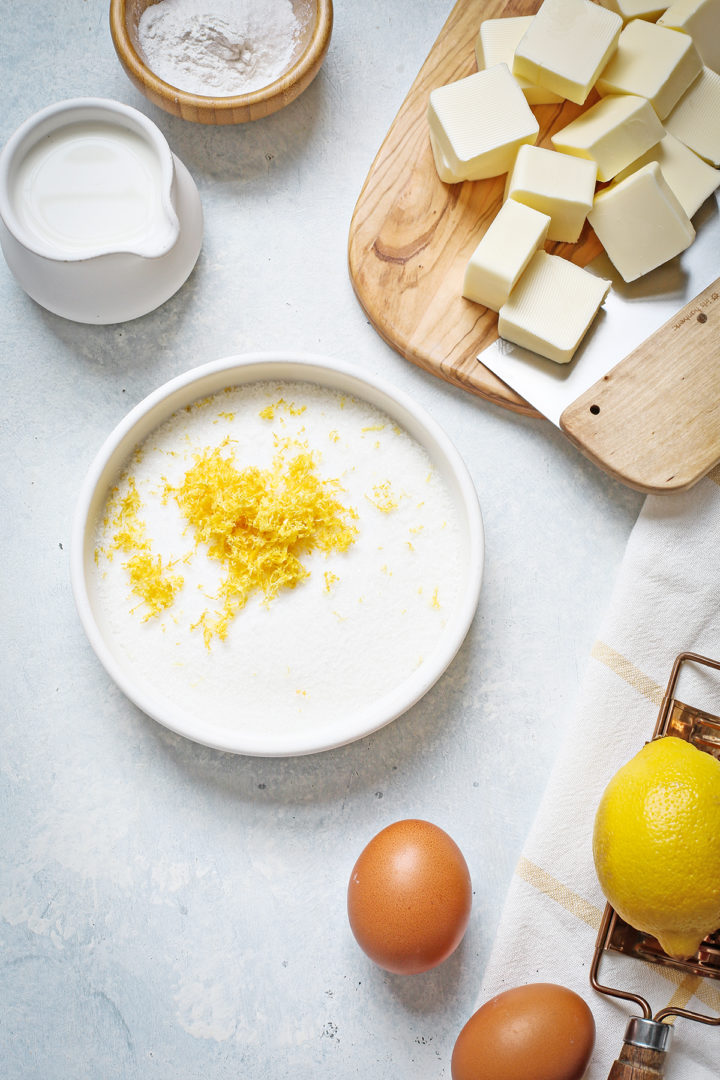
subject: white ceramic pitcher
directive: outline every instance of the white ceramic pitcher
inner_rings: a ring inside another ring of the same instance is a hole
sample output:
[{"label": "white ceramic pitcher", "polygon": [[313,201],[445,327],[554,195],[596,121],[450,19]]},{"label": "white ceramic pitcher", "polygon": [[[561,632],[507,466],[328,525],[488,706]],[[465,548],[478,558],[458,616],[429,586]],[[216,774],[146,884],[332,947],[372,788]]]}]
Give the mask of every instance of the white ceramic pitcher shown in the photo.
[{"label": "white ceramic pitcher", "polygon": [[152,311],[176,292],[193,270],[202,243],[202,213],[198,191],[187,170],[171,151],[161,131],[142,113],[117,101],[95,98],[80,98],[57,103],[30,117],[11,137],[0,155],[0,244],[9,267],[27,293],[49,311],[78,322],[105,324],[133,319]]}]

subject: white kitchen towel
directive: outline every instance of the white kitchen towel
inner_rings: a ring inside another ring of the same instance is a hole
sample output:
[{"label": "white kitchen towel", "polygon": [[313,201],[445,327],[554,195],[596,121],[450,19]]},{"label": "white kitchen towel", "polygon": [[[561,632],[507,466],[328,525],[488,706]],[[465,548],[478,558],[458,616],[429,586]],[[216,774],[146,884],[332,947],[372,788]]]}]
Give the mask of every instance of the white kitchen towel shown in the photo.
[{"label": "white kitchen towel", "polygon": [[[503,990],[530,982],[550,981],[564,985],[583,995],[595,1017],[598,1037],[586,1080],[605,1080],[621,1047],[628,1018],[639,1013],[638,1007],[597,993],[589,985],[589,970],[605,901],[595,875],[591,846],[594,817],[602,793],[611,776],[650,739],[676,655],[689,650],[720,660],[720,469],[716,468],[690,491],[676,495],[648,496],[630,538],[608,611],[588,663],[572,727],[557,760],[511,884],[477,1006]],[[605,954],[599,970],[600,983],[643,994],[655,1012],[669,1003],[714,1016],[720,1013],[720,980],[700,979],[631,958]],[[667,1060],[666,1080],[716,1080],[720,1075],[720,1029],[678,1018]],[[720,715],[720,690],[716,672],[712,683],[705,669],[685,672],[675,696],[689,704]]]}]

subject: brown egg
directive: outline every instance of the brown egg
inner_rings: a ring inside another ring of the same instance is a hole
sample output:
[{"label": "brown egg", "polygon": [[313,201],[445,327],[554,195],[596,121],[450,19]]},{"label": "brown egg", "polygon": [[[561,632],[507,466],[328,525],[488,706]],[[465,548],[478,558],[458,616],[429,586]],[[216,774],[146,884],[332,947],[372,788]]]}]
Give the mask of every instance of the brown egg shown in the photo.
[{"label": "brown egg", "polygon": [[470,1017],[456,1040],[451,1063],[451,1080],[580,1080],[588,1065],[595,1039],[595,1022],[589,1007],[579,995],[565,987],[548,983],[536,983],[505,991],[487,1002]]},{"label": "brown egg", "polygon": [[471,881],[467,865],[461,851],[449,835],[440,828],[424,820],[410,819],[396,822],[379,832],[362,851],[352,871],[347,894],[348,915],[352,932],[363,951],[379,966],[394,973],[407,974],[423,972],[443,962],[458,946],[467,927],[472,901]]}]

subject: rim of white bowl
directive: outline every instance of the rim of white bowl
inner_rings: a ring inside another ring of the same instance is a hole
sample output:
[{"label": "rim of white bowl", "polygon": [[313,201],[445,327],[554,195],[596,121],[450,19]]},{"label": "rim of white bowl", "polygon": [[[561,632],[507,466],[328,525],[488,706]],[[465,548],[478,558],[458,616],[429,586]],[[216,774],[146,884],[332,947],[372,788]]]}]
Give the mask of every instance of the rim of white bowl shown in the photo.
[{"label": "rim of white bowl", "polygon": [[[197,743],[220,750],[250,756],[273,757],[299,756],[332,749],[358,740],[391,723],[420,700],[447,669],[465,639],[477,609],[484,567],[484,528],[478,496],[467,467],[448,435],[426,410],[405,393],[383,379],[327,357],[311,353],[288,351],[233,355],[193,368],[158,387],[129,411],[102,444],[91,465],[80,490],[72,524],[70,568],[72,590],[78,614],[90,644],[106,672],[130,701],[162,726]],[[417,670],[382,697],[339,721],[303,730],[271,735],[216,726],[182,711],[176,705],[134,681],[115,656],[95,618],[88,586],[88,561],[92,554],[99,510],[104,506],[111,481],[117,476],[133,449],[180,407],[223,388],[268,380],[310,382],[331,389],[344,390],[386,412],[422,445],[451,487],[464,516],[468,550],[464,585],[444,633],[434,652]]]}]

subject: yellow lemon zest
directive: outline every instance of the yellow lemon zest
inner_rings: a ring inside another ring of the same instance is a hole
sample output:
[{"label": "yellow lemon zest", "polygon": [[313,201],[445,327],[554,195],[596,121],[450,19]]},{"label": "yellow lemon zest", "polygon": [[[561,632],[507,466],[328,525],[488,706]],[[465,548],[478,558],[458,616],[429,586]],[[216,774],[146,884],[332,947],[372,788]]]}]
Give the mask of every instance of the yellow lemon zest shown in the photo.
[{"label": "yellow lemon zest", "polygon": [[298,416],[303,414],[308,406],[304,405],[297,406],[294,402],[287,402],[282,397],[276,402],[271,404],[260,410],[259,415],[262,419],[271,420],[275,418],[276,412],[283,409],[293,416]]},{"label": "yellow lemon zest", "polygon": [[393,493],[390,481],[386,480],[381,483],[374,485],[371,490],[372,494],[366,494],[366,498],[382,513],[389,513],[397,509],[399,505],[399,498]]},{"label": "yellow lemon zest", "polygon": [[145,620],[160,614],[171,605],[184,583],[183,576],[170,573],[176,562],[163,563],[162,555],[153,555],[151,544],[147,536],[145,524],[141,517],[142,502],[133,476],[128,479],[128,491],[121,497],[116,494],[115,501],[109,515],[114,531],[108,554],[109,558],[114,549],[131,556],[123,565],[128,572],[133,593],[147,606]]},{"label": "yellow lemon zest", "polygon": [[196,544],[204,544],[210,557],[223,563],[225,575],[218,592],[219,610],[203,613],[196,626],[201,626],[207,647],[214,636],[225,639],[229,623],[254,591],[261,591],[267,603],[282,589],[292,589],[310,573],[300,560],[314,551],[344,552],[355,542],[357,513],[339,502],[340,483],[334,479],[323,480],[317,475],[314,455],[302,449],[292,459],[285,460],[288,447],[285,443],[269,468],[248,467],[240,471],[222,447],[201,451],[179,486],[170,490],[185,518],[193,529]]}]

